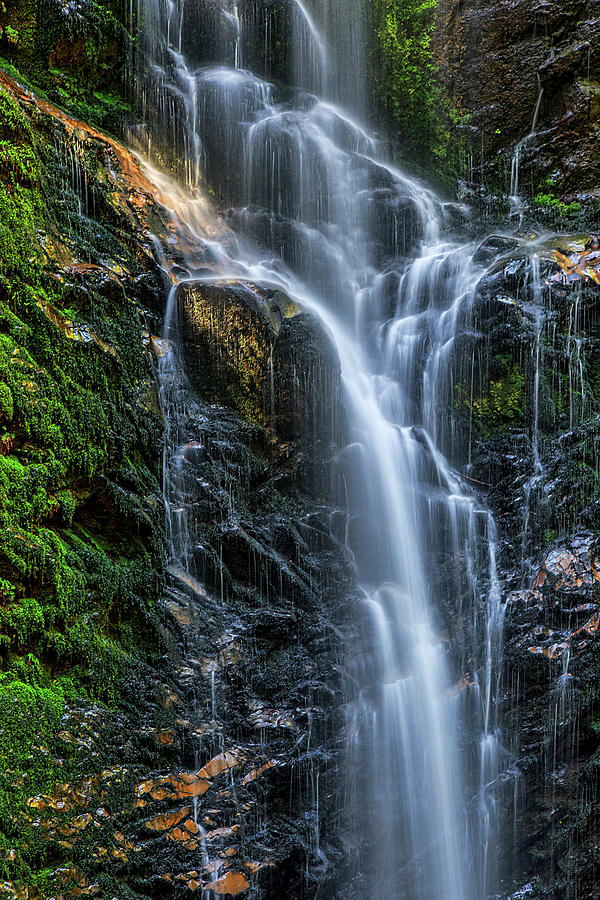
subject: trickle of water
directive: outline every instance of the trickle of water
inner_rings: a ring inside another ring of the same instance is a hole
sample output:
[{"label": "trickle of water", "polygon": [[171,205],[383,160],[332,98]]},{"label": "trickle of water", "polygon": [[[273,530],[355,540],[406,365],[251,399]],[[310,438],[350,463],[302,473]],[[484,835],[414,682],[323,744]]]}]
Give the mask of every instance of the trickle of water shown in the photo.
[{"label": "trickle of water", "polygon": [[510,182],[509,199],[511,210],[511,216],[519,216],[519,226],[521,225],[525,209],[525,205],[519,191],[519,179],[521,158],[523,151],[536,135],[537,127],[543,98],[544,90],[539,73],[537,74],[538,92],[534,108],[531,127],[529,133],[516,144],[511,161],[511,175]]},{"label": "trickle of water", "polygon": [[[478,900],[494,890],[498,781],[505,762],[494,714],[494,698],[499,684],[503,607],[496,568],[494,523],[443,455],[457,451],[452,415],[454,397],[453,368],[462,332],[467,328],[480,271],[472,260],[473,250],[443,237],[443,207],[432,193],[389,163],[364,125],[365,100],[355,88],[365,82],[362,6],[331,0],[314,7],[296,0],[292,40],[295,75],[301,90],[283,92],[239,66],[244,54],[243,22],[234,5],[216,3],[224,57],[219,63],[192,71],[183,54],[185,0],[138,0],[145,60],[139,74],[141,107],[149,112],[146,152],[156,126],[183,158],[185,189],[146,162],[143,166],[161,201],[172,210],[174,233],[188,272],[183,276],[164,260],[174,284],[167,306],[165,336],[176,342],[177,280],[235,278],[283,290],[303,308],[318,316],[334,341],[340,359],[351,442],[342,455],[348,515],[348,545],[355,561],[368,634],[361,665],[352,669],[354,699],[350,705],[348,815],[363,845],[355,867],[364,898],[397,897],[400,878],[404,897],[429,900]],[[186,461],[184,451],[165,456],[165,484],[173,560],[186,573],[190,558],[185,511],[178,513],[179,471]],[[175,351],[161,362],[162,397],[172,446],[186,447],[187,435],[178,432],[183,379]],[[219,218],[197,188],[206,177],[229,210],[227,223]],[[320,859],[318,808],[313,853]]]}]

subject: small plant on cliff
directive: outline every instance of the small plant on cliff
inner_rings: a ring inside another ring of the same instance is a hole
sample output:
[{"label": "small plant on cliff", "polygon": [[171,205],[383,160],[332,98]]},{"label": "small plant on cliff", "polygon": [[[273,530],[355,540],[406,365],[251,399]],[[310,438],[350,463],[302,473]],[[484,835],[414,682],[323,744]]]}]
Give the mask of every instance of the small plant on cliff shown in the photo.
[{"label": "small plant on cliff", "polygon": [[582,205],[575,201],[568,203],[563,202],[551,193],[539,193],[533,197],[533,203],[537,206],[543,208],[550,208],[560,215],[571,215],[580,213],[582,210]]}]

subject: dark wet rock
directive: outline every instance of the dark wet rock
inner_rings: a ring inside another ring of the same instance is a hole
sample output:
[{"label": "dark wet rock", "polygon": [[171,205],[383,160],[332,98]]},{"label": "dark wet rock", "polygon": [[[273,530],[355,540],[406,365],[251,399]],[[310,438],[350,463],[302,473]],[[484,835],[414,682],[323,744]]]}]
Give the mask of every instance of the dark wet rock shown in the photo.
[{"label": "dark wet rock", "polygon": [[521,242],[516,238],[503,235],[490,235],[480,244],[473,257],[473,261],[477,264],[486,265],[493,261],[498,255],[507,253],[518,248]]},{"label": "dark wet rock", "polygon": [[295,477],[321,491],[329,477],[329,463],[342,432],[340,364],[332,340],[316,317],[301,310],[281,292],[267,291],[246,283],[199,283],[182,283],[177,294],[181,325],[180,336],[185,352],[186,371],[199,393],[236,410],[248,419],[265,427],[281,442],[289,446],[286,452],[295,457]]},{"label": "dark wet rock", "polygon": [[473,310],[470,366],[456,358],[455,385],[472,377],[469,397],[458,387],[457,424],[470,451],[464,474],[493,511],[498,531],[498,560],[505,593],[504,644],[505,676],[500,696],[503,742],[519,778],[513,800],[506,795],[506,828],[516,826],[515,857],[507,843],[504,864],[503,896],[546,897],[596,896],[598,826],[592,812],[597,797],[596,776],[600,748],[595,721],[599,693],[598,644],[600,585],[598,578],[598,413],[597,363],[600,335],[596,273],[596,236],[591,234],[527,240],[514,247],[499,246],[497,261],[487,258],[488,274],[481,280]]},{"label": "dark wet rock", "polygon": [[521,156],[521,186],[526,194],[547,193],[568,199],[595,199],[600,185],[600,175],[593,135],[600,111],[598,82],[600,73],[599,6],[597,1],[566,4],[552,0],[534,4],[524,0],[504,0],[494,3],[483,0],[444,0],[439,5],[434,41],[442,78],[459,110],[470,114],[475,169],[482,171],[481,183],[495,182],[508,191],[510,175],[510,160],[515,144],[530,133],[539,92],[543,88],[537,125],[537,135],[523,146]]}]

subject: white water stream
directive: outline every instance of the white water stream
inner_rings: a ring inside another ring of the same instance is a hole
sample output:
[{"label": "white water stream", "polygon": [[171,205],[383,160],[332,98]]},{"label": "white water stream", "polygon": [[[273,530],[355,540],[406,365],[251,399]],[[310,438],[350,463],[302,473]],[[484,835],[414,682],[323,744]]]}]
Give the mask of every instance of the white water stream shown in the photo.
[{"label": "white water stream", "polygon": [[[141,136],[143,153],[162,160],[161,145],[170,145],[182,161],[181,184],[144,163],[161,202],[172,211],[180,235],[186,233],[187,256],[184,275],[170,267],[173,279],[236,279],[281,289],[320,318],[333,337],[340,358],[351,442],[341,455],[348,483],[349,546],[353,554],[367,623],[363,661],[355,675],[360,687],[348,709],[347,814],[361,845],[356,857],[355,878],[363,899],[481,900],[493,893],[496,874],[496,789],[505,763],[496,731],[494,701],[500,675],[503,606],[496,572],[494,524],[443,456],[454,451],[452,365],[458,338],[469,326],[471,305],[481,271],[472,261],[473,247],[455,244],[444,235],[444,207],[431,192],[387,162],[363,122],[366,107],[365,46],[361,5],[329,0],[320,4],[295,1],[291,14],[294,91],[284,91],[241,67],[246,57],[243,8],[225,0],[204,4],[203,15],[211,17],[214,64],[194,68],[187,62],[195,11],[183,0],[138,0],[140,35],[138,95],[149,126]],[[170,509],[174,564],[185,567],[185,516]],[[227,223],[216,214],[200,189],[201,178],[209,180],[227,213]],[[177,305],[173,289],[165,322],[168,337]],[[165,361],[163,379],[172,386],[174,374]]]}]

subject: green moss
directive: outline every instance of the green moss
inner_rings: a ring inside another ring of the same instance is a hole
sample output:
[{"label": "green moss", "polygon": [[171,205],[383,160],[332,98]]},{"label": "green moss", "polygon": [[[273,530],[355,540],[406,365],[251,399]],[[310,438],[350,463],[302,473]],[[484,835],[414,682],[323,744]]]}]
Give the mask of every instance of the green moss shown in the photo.
[{"label": "green moss", "polygon": [[[0,88],[0,530],[0,877],[30,885],[39,881],[47,851],[40,832],[27,823],[25,801],[34,794],[49,792],[56,781],[66,779],[69,762],[58,736],[62,716],[71,703],[119,705],[123,684],[136,662],[155,659],[158,644],[152,611],[162,586],[163,527],[156,468],[161,423],[137,404],[139,384],[150,377],[143,347],[143,329],[134,300],[102,266],[106,259],[133,273],[138,271],[131,234],[110,204],[96,147],[77,156],[93,206],[103,222],[81,219],[82,197],[76,194],[67,168],[68,150],[56,150],[56,134],[45,132],[38,116],[27,117],[12,95]],[[47,261],[46,251],[59,234],[63,255],[99,265],[80,280]],[[75,341],[60,327],[64,310],[99,340]],[[3,859],[2,849],[18,846],[17,860]]]},{"label": "green moss", "polygon": [[479,421],[482,432],[486,435],[499,431],[506,427],[523,422],[526,402],[525,387],[525,376],[518,365],[508,357],[500,357],[495,360],[494,375],[488,382],[487,389],[478,396],[471,397],[461,384],[455,385],[455,407],[459,409],[464,407]]},{"label": "green moss", "polygon": [[6,422],[10,422],[12,420],[14,412],[14,403],[12,393],[9,387],[6,383],[0,383],[0,419]]},{"label": "green moss", "polygon": [[537,206],[543,208],[550,208],[560,215],[573,215],[581,212],[583,208],[581,204],[575,201],[569,203],[565,203],[561,201],[551,193],[539,193],[533,197],[533,203]]},{"label": "green moss", "polygon": [[[30,654],[11,670],[0,674],[0,821],[2,825],[1,843],[5,845],[19,837],[23,830],[23,812],[27,797],[49,790],[59,774],[58,767],[50,751],[55,741],[65,707],[65,692],[60,680],[51,680],[46,677],[38,660]],[[9,875],[9,865],[4,861],[4,877]]]},{"label": "green moss", "polygon": [[0,643],[7,647],[16,642],[17,647],[22,648],[43,631],[44,627],[44,616],[41,607],[34,598],[23,598],[19,603],[0,609]]},{"label": "green moss", "polygon": [[122,21],[128,14],[127,7],[119,3],[102,3],[84,0],[67,9],[59,0],[15,0],[7,8],[0,7],[0,51],[3,57],[0,65],[12,75],[60,105],[75,116],[112,132],[121,132],[126,122],[131,119],[131,108],[127,98],[125,71],[132,52],[132,41]]},{"label": "green moss", "polygon": [[385,108],[393,126],[400,130],[399,141],[423,166],[429,157],[431,167],[452,171],[457,169],[462,151],[462,141],[455,127],[464,123],[457,110],[453,110],[441,86],[432,46],[432,37],[439,0],[374,0],[374,14],[377,40],[375,67],[378,72],[377,101]]}]

